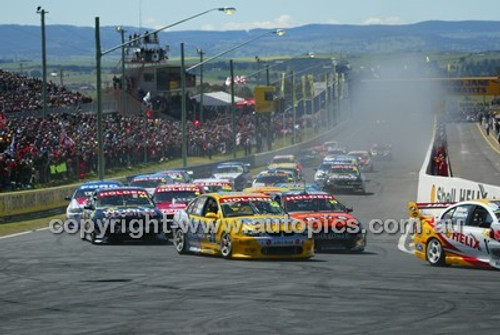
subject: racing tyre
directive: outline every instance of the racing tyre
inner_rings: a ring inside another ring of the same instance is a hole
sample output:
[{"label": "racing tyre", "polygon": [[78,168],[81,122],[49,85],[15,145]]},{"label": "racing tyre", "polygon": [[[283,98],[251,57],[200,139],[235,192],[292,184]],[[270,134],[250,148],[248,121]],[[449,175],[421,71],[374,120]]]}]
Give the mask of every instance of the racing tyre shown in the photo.
[{"label": "racing tyre", "polygon": [[426,257],[429,263],[433,266],[442,266],[446,265],[445,260],[446,255],[441,243],[438,239],[434,238],[432,238],[427,242],[426,249]]},{"label": "racing tyre", "polygon": [[97,235],[96,231],[92,231],[90,234],[90,242],[93,244],[97,244]]},{"label": "racing tyre", "polygon": [[173,242],[176,249],[179,254],[187,254],[188,252],[188,244],[187,237],[182,230],[183,229],[179,229],[174,232],[174,237]]},{"label": "racing tyre", "polygon": [[221,253],[224,258],[229,259],[232,257],[232,241],[230,233],[224,232],[221,237],[220,245],[220,249]]}]

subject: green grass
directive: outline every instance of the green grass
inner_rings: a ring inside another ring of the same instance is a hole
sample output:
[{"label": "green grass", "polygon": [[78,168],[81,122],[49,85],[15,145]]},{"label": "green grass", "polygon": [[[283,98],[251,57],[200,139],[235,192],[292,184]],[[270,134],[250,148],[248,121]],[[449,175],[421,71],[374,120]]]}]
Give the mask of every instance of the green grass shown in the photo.
[{"label": "green grass", "polygon": [[0,224],[0,236],[3,236],[22,232],[31,231],[36,229],[48,227],[49,221],[53,219],[60,219],[65,220],[65,215],[63,214],[53,216],[39,219],[34,219],[30,220],[11,223]]}]

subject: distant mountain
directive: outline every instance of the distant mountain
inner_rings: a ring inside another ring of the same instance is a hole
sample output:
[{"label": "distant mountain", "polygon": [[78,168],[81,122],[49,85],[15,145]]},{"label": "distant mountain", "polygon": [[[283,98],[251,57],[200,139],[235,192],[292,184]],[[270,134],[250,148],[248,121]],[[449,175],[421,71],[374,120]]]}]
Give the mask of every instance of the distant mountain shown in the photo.
[{"label": "distant mountain", "polygon": [[[283,55],[295,55],[311,51],[318,53],[329,53],[334,52],[355,53],[420,52],[426,51],[441,52],[479,52],[500,50],[500,21],[463,21],[457,22],[428,21],[406,25],[337,25],[315,24],[287,29],[286,35],[280,38],[269,36],[258,40],[232,53],[233,57]],[[202,47],[209,56],[249,39],[266,30],[256,29],[249,31],[184,31],[162,32],[159,36],[161,43],[170,45],[171,56],[176,57],[179,53],[179,43],[185,42],[187,56],[194,56],[197,47]],[[46,29],[48,58],[95,57],[95,33],[93,27],[79,27],[67,25],[48,25]],[[0,25],[0,59],[39,59],[41,52],[40,27],[23,25]],[[119,44],[120,38],[114,27],[101,27],[102,50]],[[139,32],[137,27],[124,27],[129,32]]]}]

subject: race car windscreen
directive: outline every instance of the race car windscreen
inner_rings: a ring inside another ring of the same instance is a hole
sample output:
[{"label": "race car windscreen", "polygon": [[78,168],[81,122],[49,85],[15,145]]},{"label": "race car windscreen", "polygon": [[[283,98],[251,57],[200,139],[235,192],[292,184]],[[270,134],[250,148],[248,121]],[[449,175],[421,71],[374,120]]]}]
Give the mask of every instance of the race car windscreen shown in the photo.
[{"label": "race car windscreen", "polygon": [[290,157],[291,158],[286,157],[288,158],[274,158],[271,162],[271,164],[279,164],[290,163],[294,163],[294,159]]},{"label": "race car windscreen", "polygon": [[268,201],[267,199],[262,201],[258,200],[254,200],[231,202],[222,203],[221,206],[224,217],[230,218],[235,217],[249,216],[262,215],[283,215],[285,214],[283,210],[279,204],[275,201]]},{"label": "race car windscreen", "polygon": [[160,179],[140,179],[138,180],[133,180],[130,184],[131,186],[145,188],[155,188],[161,184],[162,184],[166,183],[164,182]]},{"label": "race car windscreen", "polygon": [[156,203],[167,202],[171,202],[175,200],[175,201],[180,202],[187,203],[199,195],[199,192],[193,191],[174,191],[170,192],[160,192],[155,194],[153,198]]},{"label": "race car windscreen", "polygon": [[242,173],[244,172],[242,167],[240,166],[224,166],[222,167],[217,167],[214,173],[216,174],[229,173]]},{"label": "race car windscreen", "polygon": [[299,200],[286,200],[286,206],[287,212],[291,213],[296,212],[345,212],[345,207],[336,200],[332,199],[303,199]]},{"label": "race car windscreen", "polygon": [[135,193],[133,194],[123,194],[110,196],[98,197],[96,204],[96,208],[109,207],[133,207],[138,206],[150,208],[154,208],[155,207],[153,203],[147,194],[148,193]]},{"label": "race car windscreen", "polygon": [[94,190],[92,189],[77,189],[73,197],[74,198],[80,198],[89,197],[93,194]]},{"label": "race car windscreen", "polygon": [[269,184],[285,183],[289,182],[288,177],[289,176],[283,175],[271,175],[269,176],[263,176],[257,177],[255,181],[256,183]]},{"label": "race car windscreen", "polygon": [[341,167],[337,167],[335,166],[330,168],[329,173],[334,174],[358,174],[358,172],[356,168]]},{"label": "race car windscreen", "polygon": [[368,157],[368,155],[363,153],[351,153],[350,155],[357,157],[359,159],[367,159]]},{"label": "race car windscreen", "polygon": [[186,179],[185,175],[180,172],[167,172],[166,175],[171,178],[175,181],[184,181]]}]

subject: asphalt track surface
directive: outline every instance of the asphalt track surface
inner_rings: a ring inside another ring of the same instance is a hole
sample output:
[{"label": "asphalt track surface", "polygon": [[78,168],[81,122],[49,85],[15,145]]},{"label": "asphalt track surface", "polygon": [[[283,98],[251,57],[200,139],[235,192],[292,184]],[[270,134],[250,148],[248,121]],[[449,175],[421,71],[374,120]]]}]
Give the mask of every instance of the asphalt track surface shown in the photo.
[{"label": "asphalt track surface", "polygon": [[454,176],[492,185],[500,185],[500,147],[497,141],[493,136],[485,137],[485,133],[479,129],[477,123],[452,123],[447,126],[447,132],[448,148],[451,159],[451,164]]},{"label": "asphalt track surface", "polygon": [[[369,234],[367,252],[360,254],[336,253],[322,253],[307,261],[230,261],[215,257],[179,256],[171,244],[149,244],[137,242],[95,246],[67,234],[57,235],[44,231],[0,240],[0,307],[0,334],[232,334],[236,333],[303,334],[439,334],[483,333],[496,334],[500,325],[499,272],[455,267],[435,268],[397,249],[399,234]],[[383,121],[365,114],[353,114],[353,122],[331,136],[352,149],[364,148],[379,140],[394,144],[394,161],[376,163],[376,172],[368,174],[367,195],[338,195],[343,202],[354,207],[355,215],[366,224],[370,219],[407,218],[406,202],[415,198],[417,189],[417,174],[426,151],[431,131],[431,118],[413,114],[399,117],[395,112]],[[312,169],[307,169],[307,177],[312,179]]]}]

